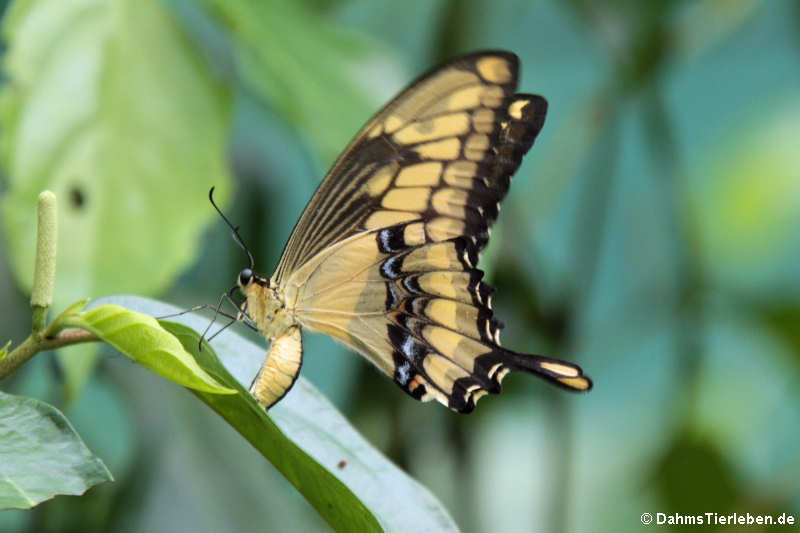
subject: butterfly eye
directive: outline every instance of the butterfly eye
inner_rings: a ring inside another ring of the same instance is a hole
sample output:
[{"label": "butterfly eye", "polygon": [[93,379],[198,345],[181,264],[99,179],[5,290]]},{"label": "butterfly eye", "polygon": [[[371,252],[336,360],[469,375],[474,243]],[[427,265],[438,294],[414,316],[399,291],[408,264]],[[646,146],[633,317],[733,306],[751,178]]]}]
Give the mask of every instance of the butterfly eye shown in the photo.
[{"label": "butterfly eye", "polygon": [[239,279],[239,285],[243,287],[248,285],[252,281],[253,277],[253,273],[251,269],[245,268],[240,272]]}]

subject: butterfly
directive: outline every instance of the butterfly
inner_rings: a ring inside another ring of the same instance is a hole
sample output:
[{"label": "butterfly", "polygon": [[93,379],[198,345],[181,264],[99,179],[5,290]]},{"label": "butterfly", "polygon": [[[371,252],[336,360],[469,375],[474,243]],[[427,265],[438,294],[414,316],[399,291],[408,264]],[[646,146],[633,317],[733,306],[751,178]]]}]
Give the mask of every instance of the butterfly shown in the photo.
[{"label": "butterfly", "polygon": [[299,374],[303,353],[301,329],[325,333],[365,357],[412,397],[422,401],[436,400],[457,412],[469,413],[483,395],[500,393],[502,380],[510,371],[530,372],[566,389],[586,392],[593,384],[576,364],[542,356],[519,353],[500,346],[501,323],[494,317],[491,305],[492,292],[477,264],[512,177],[544,123],[548,103],[541,95],[515,94],[520,64],[513,52],[483,51],[456,58],[424,74],[385,106],[357,134],[322,181],[295,226],[274,274],[269,279],[253,272],[253,262],[239,273],[237,284],[246,298],[240,309],[271,344],[267,357],[249,390],[265,409],[275,404],[289,391]]}]

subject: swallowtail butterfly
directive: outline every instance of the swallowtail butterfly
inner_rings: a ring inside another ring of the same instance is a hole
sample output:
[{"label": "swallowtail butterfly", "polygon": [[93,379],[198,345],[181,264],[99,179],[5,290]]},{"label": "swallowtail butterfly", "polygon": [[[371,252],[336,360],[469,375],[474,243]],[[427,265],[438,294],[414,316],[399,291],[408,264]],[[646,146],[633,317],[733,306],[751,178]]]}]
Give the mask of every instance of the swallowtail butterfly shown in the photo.
[{"label": "swallowtail butterfly", "polygon": [[426,73],[391,101],[364,126],[326,175],[296,224],[273,276],[267,279],[246,268],[239,274],[238,285],[246,297],[242,309],[271,343],[268,357],[251,385],[251,392],[266,409],[281,399],[295,382],[302,360],[301,328],[325,333],[365,357],[412,397],[424,401],[434,399],[458,412],[471,412],[482,395],[500,392],[502,379],[510,371],[527,371],[570,390],[587,391],[593,384],[577,365],[552,358],[515,352],[500,346],[500,325],[491,308],[492,287],[482,281],[483,273],[476,265],[511,179],[543,125],[548,103],[540,95],[516,94],[519,68],[517,56],[505,51],[485,51],[458,57]]}]

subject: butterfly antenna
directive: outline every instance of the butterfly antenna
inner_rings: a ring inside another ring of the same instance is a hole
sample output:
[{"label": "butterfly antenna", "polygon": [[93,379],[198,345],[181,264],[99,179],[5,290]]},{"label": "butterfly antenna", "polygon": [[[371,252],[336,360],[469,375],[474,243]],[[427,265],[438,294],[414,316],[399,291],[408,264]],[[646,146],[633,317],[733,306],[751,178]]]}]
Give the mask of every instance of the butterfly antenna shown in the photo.
[{"label": "butterfly antenna", "polygon": [[232,224],[223,213],[214,201],[213,198],[214,186],[212,186],[209,192],[209,199],[213,206],[226,223],[232,229],[232,236],[234,240],[247,254],[249,261],[249,267],[251,271],[254,267],[254,257],[241,238],[238,232],[239,227]]}]

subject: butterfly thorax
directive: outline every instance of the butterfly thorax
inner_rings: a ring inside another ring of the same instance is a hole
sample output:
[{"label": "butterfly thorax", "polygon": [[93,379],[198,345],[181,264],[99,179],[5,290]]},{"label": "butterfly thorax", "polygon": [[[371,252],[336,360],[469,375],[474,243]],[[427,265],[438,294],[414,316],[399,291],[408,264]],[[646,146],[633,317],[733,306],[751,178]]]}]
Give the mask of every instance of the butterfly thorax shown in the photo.
[{"label": "butterfly thorax", "polygon": [[240,286],[247,299],[247,313],[256,323],[259,330],[269,341],[273,341],[285,334],[290,327],[297,324],[293,314],[286,304],[286,299],[281,288],[270,279],[257,276],[253,276],[252,282]]}]

